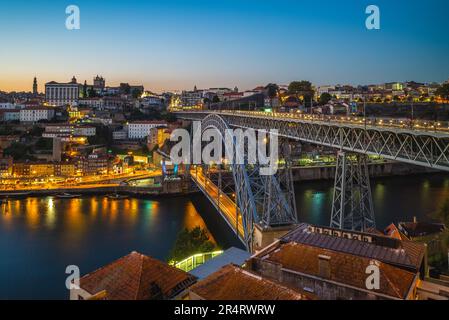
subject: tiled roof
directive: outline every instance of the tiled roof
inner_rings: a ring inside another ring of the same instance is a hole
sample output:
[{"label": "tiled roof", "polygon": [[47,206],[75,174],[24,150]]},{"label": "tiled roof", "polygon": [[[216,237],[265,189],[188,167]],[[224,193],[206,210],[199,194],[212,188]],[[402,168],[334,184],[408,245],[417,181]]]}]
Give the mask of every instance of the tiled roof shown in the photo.
[{"label": "tiled roof", "polygon": [[206,300],[299,300],[308,298],[304,295],[266,279],[257,276],[233,265],[227,265],[215,273],[200,281],[190,288],[191,292]]},{"label": "tiled roof", "polygon": [[[299,225],[296,229],[290,232],[281,239],[282,242],[294,242],[345,253],[353,254],[368,258],[377,260],[394,265],[418,271],[422,263],[425,251],[424,245],[405,240],[400,240],[372,234],[348,231],[347,232],[353,234],[358,235],[362,238],[366,236],[373,238],[373,242],[366,242],[362,240],[347,239],[341,236],[329,235],[310,231],[311,225],[303,223]],[[322,227],[322,229],[345,233],[345,231]]]},{"label": "tiled roof", "polygon": [[170,298],[180,293],[190,285],[195,282],[196,278],[189,274],[150,257],[134,252],[80,278],[80,287],[94,296],[102,291],[106,291],[107,300],[145,300],[165,298]]},{"label": "tiled roof", "polygon": [[[260,258],[264,260],[273,262],[282,265],[283,268],[315,277],[325,278],[327,280],[366,290],[367,268],[371,263],[376,263],[380,270],[380,289],[372,292],[379,293],[392,297],[402,299],[406,298],[416,278],[416,274],[384,263],[359,256],[338,252],[296,243],[283,244],[283,245],[272,253]],[[327,276],[321,276],[319,268],[319,257],[324,255],[328,259],[329,267]]]},{"label": "tiled roof", "polygon": [[399,227],[407,236],[412,237],[420,237],[435,234],[442,232],[445,228],[444,224],[437,223],[417,222],[400,222]]}]

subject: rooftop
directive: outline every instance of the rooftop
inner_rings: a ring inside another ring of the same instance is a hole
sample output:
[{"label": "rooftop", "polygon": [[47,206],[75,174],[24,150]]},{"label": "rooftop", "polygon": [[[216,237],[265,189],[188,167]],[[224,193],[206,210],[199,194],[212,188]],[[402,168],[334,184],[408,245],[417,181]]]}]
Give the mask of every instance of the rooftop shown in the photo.
[{"label": "rooftop", "polygon": [[113,262],[91,273],[84,276],[80,279],[80,287],[92,295],[105,291],[108,300],[148,300],[161,298],[172,298],[181,292],[190,285],[195,282],[196,278],[185,272],[170,266],[157,260],[136,252],[132,253]]},{"label": "rooftop", "polygon": [[200,281],[190,288],[190,292],[205,300],[300,300],[307,299],[306,296],[284,286],[257,276],[238,267],[233,265],[227,265],[203,280]]},{"label": "rooftop", "polygon": [[200,279],[202,279],[217,271],[223,267],[230,264],[243,265],[245,261],[249,259],[251,255],[246,251],[236,248],[232,247],[224,252],[224,253],[208,261],[202,265],[190,271],[190,273]]},{"label": "rooftop", "polygon": [[403,232],[407,237],[421,237],[439,233],[445,230],[445,225],[440,223],[417,222],[399,222],[399,230]]},{"label": "rooftop", "polygon": [[[416,273],[409,272],[394,266],[357,255],[349,254],[297,243],[293,243],[284,244],[269,253],[259,257],[260,259],[282,265],[282,268],[290,270],[311,276],[316,277],[365,290],[367,290],[366,285],[367,274],[366,273],[367,267],[374,263],[380,268],[380,289],[374,292],[400,299],[406,299],[417,277]],[[327,264],[325,275],[320,269],[320,257],[325,257]]]},{"label": "rooftop", "polygon": [[314,246],[320,248],[346,253],[377,260],[397,266],[413,270],[419,270],[422,264],[425,251],[424,245],[405,240],[401,240],[375,234],[350,231],[345,231],[324,227],[319,227],[303,223],[280,239],[282,243],[294,242]]}]

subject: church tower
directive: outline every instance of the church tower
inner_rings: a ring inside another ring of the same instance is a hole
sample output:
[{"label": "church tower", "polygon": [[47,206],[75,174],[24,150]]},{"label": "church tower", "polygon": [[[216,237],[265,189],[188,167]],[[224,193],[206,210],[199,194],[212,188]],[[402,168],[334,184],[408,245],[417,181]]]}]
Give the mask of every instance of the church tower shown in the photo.
[{"label": "church tower", "polygon": [[38,95],[38,88],[37,79],[38,78],[34,77],[33,86],[33,95]]}]

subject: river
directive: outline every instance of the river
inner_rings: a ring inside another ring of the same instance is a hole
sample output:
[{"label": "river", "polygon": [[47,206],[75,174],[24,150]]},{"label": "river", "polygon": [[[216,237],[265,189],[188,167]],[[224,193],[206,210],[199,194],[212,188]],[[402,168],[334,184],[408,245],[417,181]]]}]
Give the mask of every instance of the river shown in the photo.
[{"label": "river", "polygon": [[[0,216],[0,299],[66,299],[68,295],[65,285],[65,270],[68,265],[77,265],[84,274],[135,250],[162,260],[166,260],[176,240],[177,234],[184,228],[199,226],[206,227],[219,246],[223,248],[238,244],[237,240],[228,232],[227,227],[215,214],[202,195],[196,195],[188,198],[163,198],[156,200],[134,198],[118,200],[113,200],[100,196],[94,196],[77,199],[62,199],[50,197],[10,200],[7,204],[3,204]],[[425,219],[440,206],[445,199],[449,198],[449,175],[436,174],[429,176],[421,175],[417,176],[382,178],[372,182],[372,191],[378,227],[382,228],[391,223],[411,219],[416,216],[420,219]],[[331,181],[299,182],[295,187],[300,221],[329,225],[333,185]]]}]

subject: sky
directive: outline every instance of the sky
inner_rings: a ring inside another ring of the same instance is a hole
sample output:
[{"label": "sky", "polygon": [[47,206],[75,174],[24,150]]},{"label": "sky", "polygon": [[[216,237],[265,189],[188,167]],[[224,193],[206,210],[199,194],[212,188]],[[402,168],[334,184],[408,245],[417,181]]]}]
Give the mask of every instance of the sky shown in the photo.
[{"label": "sky", "polygon": [[[308,80],[317,85],[334,84],[363,84],[413,80],[424,82],[441,82],[449,79],[449,0],[369,0],[313,0],[125,0],[70,0],[66,1],[22,0],[0,0],[0,91],[31,91],[34,75],[38,78],[39,90],[43,91],[45,83],[51,81],[67,82],[74,76],[81,82],[91,83],[96,74],[106,77],[107,85],[117,85],[121,82],[145,85],[146,89],[156,91],[216,87],[238,87],[243,90],[273,82],[284,85],[294,80]],[[65,12],[67,5],[77,5],[80,10],[81,30],[67,30],[65,26],[67,16]],[[368,30],[365,25],[367,5],[376,4],[380,10],[380,30]]]}]

